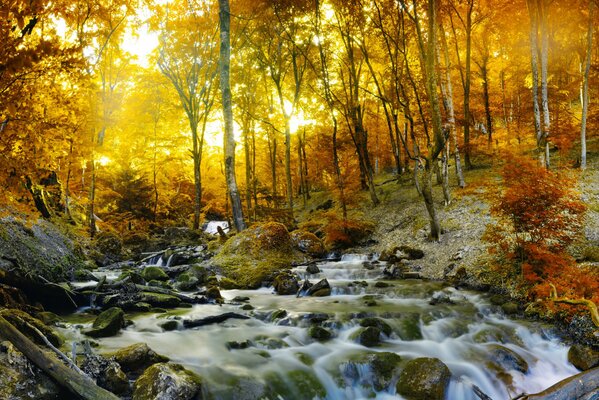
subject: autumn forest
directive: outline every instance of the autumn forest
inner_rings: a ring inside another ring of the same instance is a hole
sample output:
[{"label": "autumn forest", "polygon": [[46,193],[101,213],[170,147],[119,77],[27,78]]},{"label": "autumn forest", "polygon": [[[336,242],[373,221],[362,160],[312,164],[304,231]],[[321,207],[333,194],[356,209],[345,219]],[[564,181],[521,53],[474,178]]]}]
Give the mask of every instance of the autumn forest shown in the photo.
[{"label": "autumn forest", "polygon": [[[311,325],[307,335],[317,342],[342,340],[344,329],[359,329],[349,339],[369,348],[384,340],[416,341],[429,337],[424,328],[432,326],[423,316],[416,336],[380,324],[387,318],[404,327],[397,317],[385,317],[383,304],[398,297],[397,282],[424,278],[423,291],[434,307],[450,307],[457,302],[447,287],[491,292],[491,303],[507,314],[555,324],[569,341],[591,353],[569,349],[567,366],[554,366],[554,379],[535,387],[527,367],[491,367],[493,377],[462,389],[463,383],[443,383],[439,392],[423,392],[403,379],[409,368],[400,362],[386,384],[330,378],[326,365],[312,377],[276,385],[266,371],[252,377],[265,384],[263,393],[291,398],[359,398],[387,394],[413,398],[513,398],[517,392],[538,392],[561,380],[557,393],[569,384],[564,379],[581,370],[588,388],[597,383],[599,312],[599,172],[599,45],[597,0],[43,0],[3,0],[0,10],[0,286],[0,327],[7,330],[2,309],[18,297],[9,286],[33,298],[39,285],[101,279],[90,287],[72,284],[67,295],[73,304],[91,294],[99,312],[117,304],[121,312],[141,312],[141,305],[170,308],[147,298],[152,291],[184,303],[236,304],[232,296],[262,287],[273,287],[276,294],[315,297],[355,293],[356,287],[373,285],[380,297],[360,303],[376,313],[356,326]],[[72,250],[77,261],[50,267],[29,268],[19,246],[10,244],[11,232],[48,222],[76,244]],[[214,399],[232,395],[221,374],[180,362],[201,375]],[[149,367],[133,386],[119,391],[98,383],[101,387],[124,398],[150,399],[159,394],[139,394]],[[251,293],[252,312],[227,318],[256,318],[269,307]],[[91,387],[85,395],[58,379],[60,387],[83,398],[108,398]],[[131,282],[136,299],[107,300]],[[583,369],[571,354],[578,351],[596,358]],[[297,309],[281,303],[290,314],[320,310],[317,303]],[[370,328],[381,331],[373,345],[361,336]],[[229,352],[255,345],[239,341],[226,343]],[[89,276],[97,268],[122,274],[112,283],[105,272]],[[343,262],[363,266],[368,272],[357,274]],[[495,336],[479,341],[520,343]],[[454,380],[459,369],[443,358]],[[129,343],[101,342],[109,350]],[[337,261],[345,272],[327,273]],[[509,383],[497,368],[513,371]],[[8,265],[24,270],[17,280]],[[227,222],[211,232],[210,221]],[[15,218],[23,221],[23,228],[10,227]],[[479,397],[458,397],[461,389]],[[330,304],[337,319],[343,311]],[[307,278],[324,278],[313,286]]]}]

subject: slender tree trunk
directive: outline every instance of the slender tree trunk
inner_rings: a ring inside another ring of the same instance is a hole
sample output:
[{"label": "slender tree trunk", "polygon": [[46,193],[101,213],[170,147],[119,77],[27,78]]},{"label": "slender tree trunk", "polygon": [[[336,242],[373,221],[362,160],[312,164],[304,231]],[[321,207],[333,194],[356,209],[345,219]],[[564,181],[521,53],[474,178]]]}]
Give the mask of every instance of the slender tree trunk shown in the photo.
[{"label": "slender tree trunk", "polygon": [[465,165],[468,170],[472,169],[470,137],[470,123],[471,119],[470,114],[470,98],[471,76],[471,54],[472,32],[472,15],[474,0],[468,0],[468,11],[466,17],[466,48],[465,71],[464,94],[464,102],[463,106],[464,120],[464,136],[465,158]]},{"label": "slender tree trunk", "polygon": [[581,157],[580,168],[585,169],[587,165],[586,132],[587,119],[589,100],[589,74],[591,65],[593,36],[594,0],[589,0],[589,17],[587,35],[587,44],[583,82],[583,93],[582,97],[583,103],[581,122]]},{"label": "slender tree trunk", "polygon": [[527,0],[528,9],[531,23],[530,34],[531,61],[532,79],[532,89],[533,105],[535,136],[536,137],[538,156],[542,163],[543,157],[544,159],[542,144],[543,138],[543,134],[541,130],[541,123],[540,110],[538,98],[538,43],[537,39],[538,31],[537,23],[538,19],[536,0]]},{"label": "slender tree trunk", "polygon": [[248,118],[244,118],[243,136],[244,142],[245,168],[245,195],[247,207],[247,215],[249,219],[251,215],[252,205],[252,187],[251,183],[252,179],[251,172],[252,167],[251,163],[250,154],[249,131],[249,123]]},{"label": "slender tree trunk", "polygon": [[483,99],[485,111],[486,122],[486,126],[488,137],[488,144],[492,146],[492,117],[490,107],[489,89],[488,76],[488,62],[486,56],[482,63],[481,70],[481,75],[483,82]]},{"label": "slender tree trunk", "polygon": [[65,202],[64,207],[65,215],[69,218],[71,218],[69,203],[70,203],[70,181],[72,173],[72,164],[73,142],[72,137],[69,141],[69,155],[67,167],[67,175],[65,189]]},{"label": "slender tree trunk", "polygon": [[442,154],[442,184],[445,206],[449,205],[451,202],[451,194],[449,185],[448,166],[449,154],[450,156],[449,147],[449,142],[447,142],[444,150]]},{"label": "slender tree trunk", "polygon": [[277,180],[276,163],[277,145],[276,132],[272,128],[272,133],[273,137],[272,142],[269,138],[269,147],[271,170],[271,175],[272,191],[271,189],[272,194],[273,204],[277,205]]},{"label": "slender tree trunk", "polygon": [[193,147],[192,154],[194,166],[194,187],[195,191],[194,202],[194,210],[193,229],[195,230],[199,229],[199,224],[201,209],[201,152],[199,148],[199,142],[198,137],[197,126],[193,122],[191,127],[192,133]]},{"label": "slender tree trunk", "polygon": [[464,188],[466,184],[464,178],[462,168],[459,148],[456,129],[454,104],[453,101],[453,88],[451,78],[451,64],[445,31],[441,21],[439,24],[439,31],[445,64],[445,78],[446,94],[444,98],[446,102],[447,112],[447,120],[449,125],[451,138],[453,142],[456,176],[459,188]]},{"label": "slender tree trunk", "polygon": [[291,136],[290,117],[286,116],[285,119],[285,169],[287,192],[287,206],[292,219],[293,219],[293,189],[292,185],[291,164]]},{"label": "slender tree trunk", "polygon": [[430,238],[435,241],[439,241],[441,233],[441,229],[438,217],[434,203],[434,200],[432,192],[432,169],[430,163],[427,162],[428,165],[425,165],[423,174],[422,185],[421,183],[422,195],[427,211],[429,215],[430,233]]},{"label": "slender tree trunk", "polygon": [[309,199],[311,198],[310,193],[310,183],[308,177],[309,176],[308,171],[308,165],[306,151],[306,131],[304,126],[303,136],[303,140],[301,142],[301,153],[300,155],[303,160],[304,171],[303,172],[306,198]]},{"label": "slender tree trunk", "polygon": [[500,75],[500,79],[502,95],[502,109],[504,124],[506,129],[507,139],[507,143],[509,147],[510,135],[510,123],[507,111],[506,101],[505,88],[505,70],[502,70]]},{"label": "slender tree trunk", "polygon": [[539,7],[540,21],[541,49],[541,100],[543,115],[543,125],[542,140],[541,144],[544,148],[545,152],[544,161],[544,165],[548,168],[550,167],[549,148],[550,124],[550,120],[548,96],[548,40],[547,17],[547,0],[538,0]]},{"label": "slender tree trunk", "polygon": [[243,215],[242,206],[236,181],[235,170],[235,142],[233,130],[233,122],[231,94],[229,77],[230,63],[230,17],[229,0],[219,0],[220,34],[220,79],[225,133],[224,136],[225,171],[227,186],[229,193],[234,224],[237,231],[242,231],[246,226]]},{"label": "slender tree trunk", "polygon": [[154,199],[153,214],[153,221],[156,222],[157,218],[157,211],[159,195],[157,184],[157,128],[158,120],[156,117],[154,120],[154,129],[153,158],[153,170],[152,174],[153,178]]},{"label": "slender tree trunk", "polygon": [[96,151],[92,150],[91,161],[91,171],[90,188],[88,202],[89,200],[88,209],[88,215],[89,221],[88,221],[90,236],[92,238],[94,237],[97,229],[96,227],[95,214],[95,200],[96,178],[96,167],[95,152]]}]

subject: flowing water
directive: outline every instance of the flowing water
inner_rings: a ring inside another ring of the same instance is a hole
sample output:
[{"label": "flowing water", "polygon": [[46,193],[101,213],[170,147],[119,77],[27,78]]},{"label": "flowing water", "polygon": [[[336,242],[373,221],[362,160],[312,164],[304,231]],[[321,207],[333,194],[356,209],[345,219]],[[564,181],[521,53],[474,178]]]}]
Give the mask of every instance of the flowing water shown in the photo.
[{"label": "flowing water", "polygon": [[[383,279],[382,272],[383,263],[374,265],[374,270],[363,267],[369,257],[358,255],[345,255],[340,262],[318,263],[321,273],[307,276],[304,267],[293,270],[302,278],[307,277],[314,283],[322,278],[327,278],[333,290],[329,297],[276,296],[271,289],[221,291],[228,303],[223,305],[198,305],[161,314],[145,314],[134,317],[134,324],[115,337],[100,339],[101,351],[111,351],[138,342],[145,342],[153,349],[201,375],[211,396],[218,399],[267,398],[295,399],[316,398],[337,399],[380,398],[402,398],[395,393],[394,381],[386,390],[376,392],[372,387],[373,373],[367,365],[357,365],[357,376],[348,374],[348,361],[360,354],[383,351],[397,353],[404,362],[417,357],[437,357],[451,369],[452,376],[447,397],[452,400],[475,400],[472,383],[495,400],[508,399],[522,393],[534,393],[578,372],[567,360],[567,347],[551,334],[551,329],[536,323],[509,319],[489,303],[486,295],[470,291],[456,290],[441,283],[416,280],[388,281],[389,287],[374,287],[375,283]],[[384,337],[380,346],[368,348],[353,341],[350,337],[360,328],[358,320],[368,316],[380,317],[393,328],[394,333]],[[196,328],[163,332],[158,324],[166,319],[195,319],[228,312],[247,313],[255,317],[247,320],[230,319],[223,323]],[[489,359],[490,346],[500,345],[516,353],[528,363],[528,373],[502,368]],[[321,324],[335,334],[333,338],[323,343],[308,337],[311,319],[322,318],[329,317]],[[242,304],[230,304],[236,296],[248,296],[254,311],[241,311]],[[271,314],[276,310],[286,310],[288,316],[272,321]],[[77,339],[79,334],[70,328],[66,333]],[[431,298],[441,299],[436,305],[429,305]],[[246,348],[231,349],[231,342],[237,342],[237,346]]]}]

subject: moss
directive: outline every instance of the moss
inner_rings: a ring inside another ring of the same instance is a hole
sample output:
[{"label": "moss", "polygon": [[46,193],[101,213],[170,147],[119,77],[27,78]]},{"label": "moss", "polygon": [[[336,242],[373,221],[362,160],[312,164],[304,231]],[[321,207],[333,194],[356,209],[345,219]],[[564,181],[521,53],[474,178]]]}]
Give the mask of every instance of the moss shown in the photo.
[{"label": "moss", "polygon": [[38,344],[45,345],[45,343],[35,330],[36,329],[42,333],[54,346],[59,347],[63,344],[63,339],[50,328],[46,326],[43,322],[36,318],[35,318],[23,311],[15,309],[6,309],[0,313],[5,319]]},{"label": "moss", "polygon": [[91,329],[84,334],[94,337],[106,337],[116,335],[121,328],[125,326],[124,314],[123,310],[117,307],[112,307],[99,315],[94,322]]},{"label": "moss", "polygon": [[154,307],[174,307],[178,306],[181,302],[179,298],[172,296],[164,294],[149,292],[142,292],[140,295],[140,302],[150,303]]},{"label": "moss", "polygon": [[141,274],[144,280],[148,282],[154,280],[163,281],[168,280],[168,276],[160,267],[154,266],[149,266],[145,268],[144,269]]},{"label": "moss", "polygon": [[392,330],[391,326],[381,319],[372,317],[368,317],[370,318],[365,318],[360,321],[360,326],[365,327],[376,327],[386,335],[389,336],[392,334]]},{"label": "moss", "polygon": [[200,377],[182,366],[178,364],[166,363],[161,363],[153,365],[145,370],[143,374],[135,382],[134,387],[133,400],[148,400],[158,398],[172,398],[191,399],[199,397],[201,392],[202,381]]},{"label": "moss", "polygon": [[225,290],[237,289],[241,286],[234,280],[230,278],[224,277],[222,277],[219,281],[219,287]]},{"label": "moss", "polygon": [[329,340],[332,336],[331,332],[328,330],[319,326],[311,326],[308,330],[308,335],[312,338],[319,341],[324,341]]}]

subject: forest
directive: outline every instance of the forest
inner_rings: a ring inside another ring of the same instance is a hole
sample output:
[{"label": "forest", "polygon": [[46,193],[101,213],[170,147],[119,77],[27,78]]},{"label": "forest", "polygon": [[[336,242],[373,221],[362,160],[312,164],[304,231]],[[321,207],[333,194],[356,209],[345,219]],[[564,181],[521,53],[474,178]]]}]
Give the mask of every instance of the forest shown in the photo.
[{"label": "forest", "polygon": [[[599,97],[598,1],[586,0],[3,0],[0,12],[0,335],[14,347],[0,348],[1,361],[18,354],[28,368],[0,366],[0,397],[25,399],[27,390],[38,398],[131,399],[201,399],[265,398],[544,399],[591,398],[599,386]],[[198,340],[219,351],[189,350]],[[48,381],[32,379],[31,370]],[[26,391],[15,383],[29,381]]]}]

